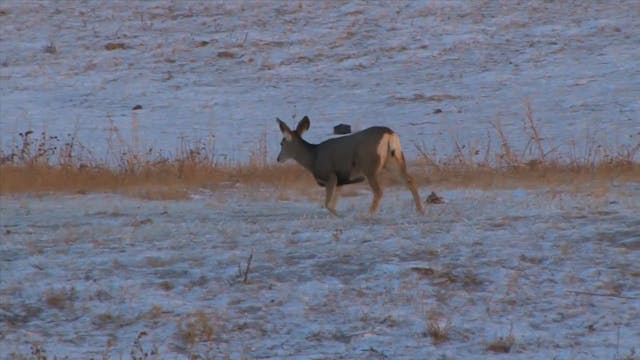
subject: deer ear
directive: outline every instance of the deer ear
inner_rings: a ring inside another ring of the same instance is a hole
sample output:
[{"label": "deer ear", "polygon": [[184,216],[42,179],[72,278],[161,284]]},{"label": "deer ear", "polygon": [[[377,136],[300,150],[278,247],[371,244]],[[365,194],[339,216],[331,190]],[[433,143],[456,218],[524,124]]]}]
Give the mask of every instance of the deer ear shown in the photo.
[{"label": "deer ear", "polygon": [[280,129],[283,135],[287,140],[287,141],[291,141],[292,135],[291,131],[287,125],[282,121],[278,118],[276,118],[277,121]]},{"label": "deer ear", "polygon": [[296,133],[300,136],[310,128],[310,118],[309,120],[308,116],[304,116],[300,122],[298,124],[296,129]]},{"label": "deer ear", "polygon": [[291,131],[287,125],[282,121],[278,118],[276,118],[278,124],[280,129],[283,134],[288,133],[292,132]]}]

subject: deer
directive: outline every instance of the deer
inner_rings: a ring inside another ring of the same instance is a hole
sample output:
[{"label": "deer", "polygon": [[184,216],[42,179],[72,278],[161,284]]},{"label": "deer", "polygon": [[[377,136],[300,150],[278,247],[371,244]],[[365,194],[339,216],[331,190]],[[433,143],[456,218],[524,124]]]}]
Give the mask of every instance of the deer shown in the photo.
[{"label": "deer", "polygon": [[338,197],[338,189],[343,186],[367,181],[373,193],[373,198],[369,211],[369,217],[377,211],[383,192],[380,182],[379,175],[383,169],[389,170],[395,177],[403,181],[411,192],[418,213],[424,214],[424,210],[413,179],[408,173],[405,159],[403,154],[399,137],[394,131],[387,127],[379,126],[374,126],[352,134],[328,139],[318,144],[312,144],[303,139],[302,135],[310,128],[310,120],[308,116],[304,116],[297,125],[295,130],[291,130],[283,120],[276,119],[283,137],[280,144],[281,148],[277,159],[277,163],[282,163],[290,159],[294,160],[312,174],[318,185],[325,188],[325,198],[324,207],[333,215],[338,216],[336,209]]}]

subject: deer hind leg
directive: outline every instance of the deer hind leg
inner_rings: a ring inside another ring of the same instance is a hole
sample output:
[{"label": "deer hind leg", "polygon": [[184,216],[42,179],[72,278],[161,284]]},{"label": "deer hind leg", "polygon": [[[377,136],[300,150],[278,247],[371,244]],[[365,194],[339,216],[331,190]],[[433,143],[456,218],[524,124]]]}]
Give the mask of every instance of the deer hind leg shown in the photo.
[{"label": "deer hind leg", "polygon": [[420,214],[424,214],[424,209],[422,205],[418,190],[417,189],[414,180],[412,176],[408,174],[406,164],[402,158],[399,167],[400,174],[410,191],[413,197],[415,203],[416,209]]},{"label": "deer hind leg", "polygon": [[335,174],[331,174],[328,181],[326,185],[325,204],[325,208],[333,215],[337,216],[338,215],[335,209],[336,204],[337,200],[337,177]]},{"label": "deer hind leg", "polygon": [[363,172],[368,181],[373,193],[373,198],[369,213],[370,216],[374,214],[377,210],[381,199],[383,194],[383,191],[378,179],[378,176],[383,168],[385,167],[386,160],[385,155],[387,154],[383,152],[378,154],[380,156],[367,165],[371,166]]},{"label": "deer hind leg", "polygon": [[420,214],[424,214],[424,209],[422,205],[419,193],[415,185],[415,182],[412,176],[408,174],[405,161],[403,156],[401,153],[400,156],[393,159],[394,160],[389,162],[394,164],[391,166],[386,166],[397,179],[398,180],[405,183],[412,195],[415,203],[416,209]]},{"label": "deer hind leg", "polygon": [[420,214],[424,214],[425,213],[421,201],[419,194],[415,185],[413,177],[407,173],[406,168],[403,173],[407,185],[412,194],[415,203],[416,209]]},{"label": "deer hind leg", "polygon": [[377,178],[377,174],[373,174],[368,176],[367,175],[368,182],[373,192],[373,198],[371,206],[369,212],[370,215],[373,215],[377,211],[383,192]]}]

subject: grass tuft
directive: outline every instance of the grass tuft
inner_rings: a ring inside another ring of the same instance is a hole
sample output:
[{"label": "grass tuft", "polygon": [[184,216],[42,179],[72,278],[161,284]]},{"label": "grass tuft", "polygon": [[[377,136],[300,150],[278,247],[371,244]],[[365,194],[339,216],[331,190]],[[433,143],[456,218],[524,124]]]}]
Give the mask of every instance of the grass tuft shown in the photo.
[{"label": "grass tuft", "polygon": [[426,335],[431,338],[434,345],[438,345],[443,343],[449,340],[451,331],[451,323],[449,319],[443,319],[441,315],[436,314],[432,314],[428,317]]},{"label": "grass tuft", "polygon": [[77,290],[73,287],[69,287],[71,288],[66,288],[54,290],[50,290],[45,293],[44,298],[45,302],[49,307],[61,310],[69,309],[73,306],[73,302],[77,299]]},{"label": "grass tuft", "polygon": [[486,350],[497,353],[510,353],[511,349],[515,343],[515,339],[513,335],[509,335],[505,337],[499,337],[487,345]]},{"label": "grass tuft", "polygon": [[188,347],[192,346],[200,342],[206,342],[215,340],[219,330],[215,320],[211,318],[211,316],[202,311],[197,311],[197,312],[190,314],[180,321],[176,335],[180,342]]}]

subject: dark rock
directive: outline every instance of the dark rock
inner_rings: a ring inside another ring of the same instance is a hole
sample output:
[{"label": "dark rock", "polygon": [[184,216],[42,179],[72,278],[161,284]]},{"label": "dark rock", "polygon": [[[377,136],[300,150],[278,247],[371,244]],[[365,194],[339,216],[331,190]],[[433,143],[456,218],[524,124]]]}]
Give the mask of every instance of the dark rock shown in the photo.
[{"label": "dark rock", "polygon": [[351,133],[351,126],[346,124],[341,124],[334,126],[334,134],[338,135],[342,135]]}]

